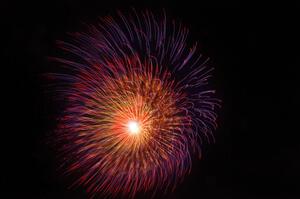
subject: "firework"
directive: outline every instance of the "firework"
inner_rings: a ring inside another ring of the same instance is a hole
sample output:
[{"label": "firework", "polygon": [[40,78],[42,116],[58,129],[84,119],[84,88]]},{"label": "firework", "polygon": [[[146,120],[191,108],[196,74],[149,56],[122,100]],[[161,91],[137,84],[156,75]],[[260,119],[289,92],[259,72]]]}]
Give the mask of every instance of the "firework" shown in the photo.
[{"label": "firework", "polygon": [[115,17],[103,17],[98,24],[94,26],[90,25],[87,31],[82,33],[73,33],[71,42],[59,42],[60,47],[69,53],[68,58],[55,58],[67,68],[67,72],[54,75],[59,82],[58,90],[65,101],[65,108],[60,118],[57,133],[57,139],[62,144],[60,149],[64,158],[63,166],[67,173],[76,173],[77,178],[73,184],[86,186],[88,192],[92,194],[100,193],[113,196],[124,195],[134,197],[136,193],[150,191],[154,193],[159,189],[169,190],[174,188],[191,169],[191,154],[200,154],[200,143],[203,138],[209,141],[213,139],[212,132],[216,126],[216,116],[215,109],[219,104],[219,100],[214,97],[214,90],[208,89],[208,80],[212,69],[206,65],[208,59],[204,59],[197,51],[196,44],[189,47],[187,41],[188,29],[180,23],[169,21],[164,13],[157,16],[147,11],[138,13],[132,9],[132,14],[126,17],[120,13]]}]

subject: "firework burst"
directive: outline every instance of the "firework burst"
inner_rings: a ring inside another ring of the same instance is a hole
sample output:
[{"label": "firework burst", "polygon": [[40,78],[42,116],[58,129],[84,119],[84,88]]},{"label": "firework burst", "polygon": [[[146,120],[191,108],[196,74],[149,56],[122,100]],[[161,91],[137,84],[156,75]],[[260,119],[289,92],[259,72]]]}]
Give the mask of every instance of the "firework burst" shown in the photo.
[{"label": "firework burst", "polygon": [[203,137],[208,141],[213,139],[212,131],[216,126],[216,118],[215,109],[219,104],[219,100],[214,97],[214,90],[208,89],[207,84],[212,69],[206,65],[208,59],[203,59],[196,50],[196,45],[188,47],[187,41],[188,29],[180,24],[167,20],[165,14],[158,16],[146,11],[139,13],[133,10],[133,14],[126,17],[120,13],[115,18],[109,17],[102,18],[97,26],[92,26],[84,33],[73,33],[71,42],[59,42],[60,47],[69,53],[69,58],[55,58],[69,70],[63,74],[54,74],[55,79],[60,83],[58,89],[65,102],[66,106],[60,118],[57,133],[58,140],[62,144],[61,151],[64,158],[63,166],[67,173],[80,173],[74,184],[84,185],[91,194],[99,193],[115,196],[119,194],[128,195],[132,197],[138,192],[150,191],[154,192],[158,189],[172,190],[176,185],[191,169],[191,154],[200,154],[200,143]]}]

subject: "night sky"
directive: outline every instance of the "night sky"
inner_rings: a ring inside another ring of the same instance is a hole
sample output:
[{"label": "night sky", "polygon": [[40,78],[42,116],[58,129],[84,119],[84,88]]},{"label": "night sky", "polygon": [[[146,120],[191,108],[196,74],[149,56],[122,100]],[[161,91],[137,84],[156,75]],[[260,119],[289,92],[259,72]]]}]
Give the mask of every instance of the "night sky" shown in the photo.
[{"label": "night sky", "polygon": [[48,143],[48,138],[55,126],[55,117],[62,107],[53,100],[43,79],[43,74],[55,70],[55,65],[47,60],[48,56],[58,55],[56,41],[68,38],[67,32],[81,31],[84,23],[96,23],[98,17],[114,14],[116,10],[129,11],[131,7],[156,11],[164,8],[169,16],[181,21],[189,27],[191,40],[199,41],[199,46],[204,55],[211,58],[211,65],[215,68],[212,83],[217,90],[217,95],[223,100],[218,119],[219,127],[215,133],[215,143],[203,146],[202,160],[194,160],[191,174],[184,179],[174,192],[166,195],[157,195],[161,198],[177,199],[186,198],[217,199],[230,198],[250,199],[259,198],[300,198],[300,166],[299,95],[299,31],[299,5],[256,5],[233,3],[228,2],[220,4],[209,1],[205,2],[179,1],[120,1],[108,0],[89,1],[69,0],[53,1],[1,1],[1,31],[4,35],[1,42],[2,51],[1,70],[1,94],[2,106],[1,151],[0,198],[65,199],[75,199],[88,198],[83,188],[68,189],[68,181],[57,173],[55,153]]}]

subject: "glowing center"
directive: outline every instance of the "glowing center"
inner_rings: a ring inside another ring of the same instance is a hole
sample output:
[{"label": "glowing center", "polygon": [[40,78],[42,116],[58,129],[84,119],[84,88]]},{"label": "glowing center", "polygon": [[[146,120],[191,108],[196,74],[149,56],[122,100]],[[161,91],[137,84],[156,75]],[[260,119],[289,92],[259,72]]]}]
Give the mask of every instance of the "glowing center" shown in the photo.
[{"label": "glowing center", "polygon": [[138,122],[136,121],[129,121],[127,125],[129,133],[132,134],[136,134],[140,133],[140,126]]}]

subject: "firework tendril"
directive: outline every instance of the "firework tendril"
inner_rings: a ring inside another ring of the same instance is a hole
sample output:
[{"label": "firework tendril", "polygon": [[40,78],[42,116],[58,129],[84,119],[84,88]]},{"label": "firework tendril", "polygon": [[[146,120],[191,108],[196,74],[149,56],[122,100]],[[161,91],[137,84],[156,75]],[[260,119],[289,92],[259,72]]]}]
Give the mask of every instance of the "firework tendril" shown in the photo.
[{"label": "firework tendril", "polygon": [[136,193],[149,191],[153,193],[159,190],[173,190],[176,186],[191,169],[192,154],[201,155],[200,147],[203,139],[209,142],[214,140],[212,132],[216,127],[216,108],[221,103],[215,96],[215,91],[209,88],[208,80],[211,75],[212,68],[207,65],[208,59],[203,58],[198,52],[196,44],[189,47],[187,40],[188,29],[181,24],[167,19],[164,11],[159,15],[155,15],[149,11],[139,12],[132,10],[132,14],[124,15],[119,13],[114,17],[103,17],[97,25],[89,25],[86,32],[72,34],[71,41],[67,42],[59,41],[59,46],[69,55],[63,58],[54,58],[68,69],[63,73],[52,74],[58,83],[57,90],[65,103],[65,107],[59,120],[57,131],[57,139],[61,144],[60,151],[64,161],[62,165],[67,173],[76,173],[77,177],[74,184],[86,187],[87,191],[93,195],[99,193],[112,196],[123,195],[134,197]]}]

